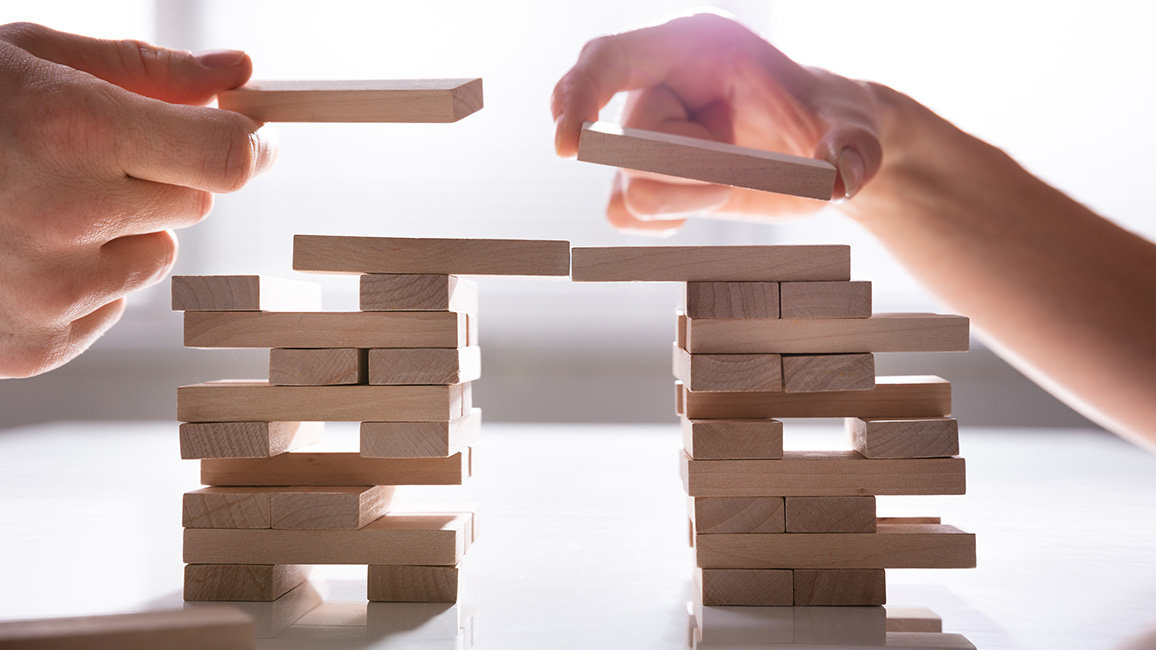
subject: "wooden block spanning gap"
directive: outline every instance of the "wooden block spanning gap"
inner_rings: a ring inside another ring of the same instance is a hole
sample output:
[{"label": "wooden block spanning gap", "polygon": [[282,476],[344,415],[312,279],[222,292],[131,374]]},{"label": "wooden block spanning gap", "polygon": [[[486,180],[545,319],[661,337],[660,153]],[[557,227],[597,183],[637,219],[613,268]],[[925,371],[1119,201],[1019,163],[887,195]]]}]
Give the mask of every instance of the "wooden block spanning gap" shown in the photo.
[{"label": "wooden block spanning gap", "polygon": [[268,489],[257,489],[245,487],[210,487],[184,493],[182,521],[185,528],[251,528],[256,529],[272,527],[270,494]]},{"label": "wooden block spanning gap", "polygon": [[701,592],[703,606],[791,606],[793,601],[793,583],[791,570],[778,569],[708,569],[696,568],[696,583]]},{"label": "wooden block spanning gap", "polygon": [[[866,459],[853,451],[786,451],[782,460],[698,460],[682,454],[681,474],[687,493],[694,497],[781,496],[828,496],[965,494],[965,463],[963,458],[908,459]],[[238,461],[202,461],[207,462],[242,462]]]},{"label": "wooden block spanning gap", "polygon": [[315,311],[321,309],[322,300],[321,287],[317,283],[255,275],[203,275],[181,276],[173,275],[171,282],[172,309],[176,311]]},{"label": "wooden block spanning gap", "polygon": [[874,496],[795,496],[785,498],[786,532],[791,533],[864,533],[876,531],[876,500]]},{"label": "wooden block spanning gap", "polygon": [[955,418],[937,417],[930,418],[896,419],[868,418],[848,418],[845,423],[853,448],[867,458],[920,458],[953,456],[959,454],[958,423]]},{"label": "wooden block spanning gap", "polygon": [[693,420],[682,418],[682,429],[685,450],[690,457],[696,459],[774,459],[783,457],[783,426],[781,421],[771,419],[725,420]]},{"label": "wooden block spanning gap", "polygon": [[841,391],[802,393],[770,392],[699,392],[683,389],[685,416],[691,419],[856,417],[891,417],[912,418],[948,416],[951,412],[951,384],[942,378],[930,376],[877,377],[875,389],[869,390]]},{"label": "wooden block spanning gap", "polygon": [[504,275],[509,276],[568,276],[570,271],[570,245],[568,241],[548,240],[395,238],[309,235],[294,235],[293,269],[303,271],[366,274]]},{"label": "wooden block spanning gap", "polygon": [[921,314],[877,314],[868,318],[844,319],[687,319],[686,349],[693,353],[740,353],[827,354],[881,352],[902,352],[967,351],[969,347],[969,320],[964,316]]},{"label": "wooden block spanning gap", "polygon": [[185,563],[262,564],[395,564],[455,566],[470,546],[472,513],[407,514],[389,513],[362,528],[353,530],[189,529],[184,529],[184,559]]},{"label": "wooden block spanning gap", "polygon": [[727,282],[799,280],[847,280],[850,274],[850,248],[844,245],[811,246],[786,245],[782,246],[651,246],[575,247],[572,251],[572,280],[578,282],[631,282],[654,281],[687,282],[704,281]]},{"label": "wooden block spanning gap", "polygon": [[481,355],[479,346],[473,345],[456,349],[434,348],[399,349],[373,349],[368,351],[368,382],[372,385],[445,385],[471,382],[481,377]]},{"label": "wooden block spanning gap", "polygon": [[780,287],[780,319],[866,318],[872,316],[872,292],[871,283],[866,281],[851,281],[847,282],[784,282]]},{"label": "wooden block spanning gap", "polygon": [[477,283],[451,275],[437,274],[367,274],[360,276],[360,309],[364,311],[449,311],[465,313],[476,313],[478,308],[478,288]]},{"label": "wooden block spanning gap", "polygon": [[269,365],[269,384],[280,386],[305,386],[350,385],[363,384],[367,382],[367,350],[352,348],[275,348],[270,350]]},{"label": "wooden block spanning gap", "polygon": [[856,354],[789,355],[782,355],[783,387],[784,392],[822,392],[871,390],[875,388],[875,364],[874,355],[870,353]]},{"label": "wooden block spanning gap", "polygon": [[888,606],[886,610],[887,616],[886,628],[888,632],[907,632],[942,633],[942,619],[932,610],[920,607],[900,607]]},{"label": "wooden block spanning gap", "polygon": [[368,566],[367,599],[372,602],[455,603],[458,598],[459,569],[455,566],[374,565]]},{"label": "wooden block spanning gap", "polygon": [[184,422],[259,421],[447,421],[463,415],[463,385],[430,386],[273,386],[261,381],[230,380],[182,386],[177,391],[177,418]]},{"label": "wooden block spanning gap", "polygon": [[470,449],[445,458],[364,458],[353,452],[327,452],[321,453],[293,452],[265,459],[212,459],[201,461],[201,483],[212,486],[309,486],[390,485],[459,485],[470,476]]},{"label": "wooden block spanning gap", "polygon": [[467,315],[453,312],[185,312],[184,317],[184,346],[189,347],[212,348],[457,348],[467,344]]},{"label": "wooden block spanning gap", "polygon": [[463,451],[475,443],[480,432],[482,421],[482,409],[473,408],[469,415],[447,422],[362,422],[360,426],[360,456],[370,458],[405,458],[448,457]]},{"label": "wooden block spanning gap", "polygon": [[826,201],[832,198],[836,174],[836,168],[826,161],[745,147],[709,140],[621,126],[604,122],[588,122],[583,125],[580,136],[577,157],[581,161],[614,166],[628,169]]},{"label": "wooden block spanning gap", "polygon": [[691,497],[690,502],[693,530],[701,534],[736,533],[785,533],[784,499],[780,497],[717,497],[695,498]]},{"label": "wooden block spanning gap", "polygon": [[185,566],[183,598],[187,601],[254,601],[267,602],[275,600],[304,582],[308,579],[312,567],[305,565],[257,565],[235,564],[190,564]]},{"label": "wooden block spanning gap", "polygon": [[780,355],[774,354],[755,354],[745,355],[723,354],[693,354],[673,345],[673,375],[691,390],[707,392],[746,391],[781,391],[783,386],[783,369]]},{"label": "wooden block spanning gap", "polygon": [[259,122],[442,123],[455,122],[483,108],[482,79],[478,78],[450,79],[374,80],[270,80],[250,81],[239,88],[218,93],[218,106],[222,109],[244,114]]},{"label": "wooden block spanning gap", "polygon": [[221,650],[251,650],[254,646],[254,623],[252,618],[233,607],[205,606],[172,611],[160,611],[112,615],[41,619],[0,622],[0,648],[7,650],[152,650],[159,648],[193,648]]},{"label": "wooden block spanning gap", "polygon": [[870,606],[886,604],[886,585],[884,569],[794,569],[794,606]]},{"label": "wooden block spanning gap", "polygon": [[182,423],[179,428],[181,459],[266,457],[305,447],[320,441],[323,436],[324,428],[322,422],[292,422],[255,421],[251,422],[214,422]]},{"label": "wooden block spanning gap", "polygon": [[684,297],[685,315],[695,318],[779,318],[779,282],[755,282],[689,282],[685,284]]},{"label": "wooden block spanning gap", "polygon": [[377,485],[373,486],[299,486],[271,492],[271,521],[273,529],[298,529],[321,530],[352,529],[361,528],[385,514],[390,508],[395,490],[393,486]]},{"label": "wooden block spanning gap", "polygon": [[684,396],[684,386],[681,381],[674,381],[675,395],[675,410],[677,415],[682,416],[685,414]]}]

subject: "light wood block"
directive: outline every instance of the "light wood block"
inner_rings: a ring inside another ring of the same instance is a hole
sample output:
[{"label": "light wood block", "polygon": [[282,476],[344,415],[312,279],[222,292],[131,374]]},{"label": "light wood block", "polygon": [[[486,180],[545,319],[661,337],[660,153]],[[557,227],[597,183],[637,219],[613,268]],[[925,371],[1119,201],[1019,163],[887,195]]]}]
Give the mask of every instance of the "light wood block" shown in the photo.
[{"label": "light wood block", "polygon": [[368,382],[372,385],[445,385],[471,382],[481,377],[481,358],[480,347],[473,345],[456,349],[436,348],[394,349],[373,349],[368,352]]},{"label": "light wood block", "polygon": [[[682,454],[681,474],[687,493],[695,497],[907,495],[941,494],[965,494],[965,463],[963,458],[908,459],[866,459],[852,451],[786,451],[782,460],[698,460]],[[239,461],[202,461],[207,462],[243,462]]]},{"label": "light wood block", "polygon": [[182,526],[189,528],[270,528],[272,524],[270,495],[268,489],[241,487],[209,487],[185,493],[183,497],[183,507]]},{"label": "light wood block", "polygon": [[786,319],[859,318],[866,318],[872,316],[872,290],[870,281],[850,281],[848,282],[783,282],[780,288],[780,317]]},{"label": "light wood block", "polygon": [[959,454],[958,423],[954,418],[938,417],[913,419],[847,418],[846,426],[853,448],[867,458],[920,458],[953,456]]},{"label": "light wood block", "polygon": [[185,312],[184,317],[184,346],[189,347],[212,348],[457,348],[467,344],[467,315],[451,312]]},{"label": "light wood block", "polygon": [[449,422],[362,422],[360,428],[360,456],[371,458],[402,458],[447,457],[463,451],[475,443],[481,430],[482,410],[475,408],[467,415]]},{"label": "light wood block", "polygon": [[293,452],[265,459],[212,459],[201,461],[201,483],[212,486],[315,486],[386,485],[459,485],[470,476],[470,450],[466,450],[445,458],[363,458],[356,452],[325,452],[321,453]]},{"label": "light wood block", "polygon": [[886,610],[887,616],[886,628],[888,632],[907,632],[942,633],[942,619],[932,610],[920,607],[900,607],[888,606]]},{"label": "light wood block", "polygon": [[873,606],[886,604],[886,585],[884,569],[795,569],[794,574],[794,606]]},{"label": "light wood block", "polygon": [[315,311],[321,309],[322,299],[321,287],[317,283],[256,275],[174,275],[171,280],[172,309],[176,311]]},{"label": "light wood block", "polygon": [[239,88],[218,93],[218,107],[243,114],[261,122],[430,123],[452,123],[481,109],[483,105],[482,78],[460,79],[368,80],[299,80],[251,81]]},{"label": "light wood block", "polygon": [[368,566],[367,596],[369,601],[376,602],[455,603],[458,597],[458,568],[454,566],[374,565]]},{"label": "light wood block", "polygon": [[696,568],[696,582],[701,591],[703,606],[791,606],[793,601],[792,574],[791,570],[775,569],[708,569]]},{"label": "light wood block", "polygon": [[310,445],[320,441],[324,431],[323,423],[319,422],[216,422],[184,423],[179,426],[179,434],[181,454],[182,459],[268,457]]},{"label": "light wood block", "polygon": [[378,485],[374,486],[299,486],[270,492],[271,505],[270,509],[272,529],[299,529],[320,530],[355,529],[363,527],[385,514],[390,508],[395,490],[393,486]]},{"label": "light wood block", "polygon": [[266,602],[275,600],[304,582],[308,579],[311,567],[304,565],[256,565],[234,564],[190,564],[185,566],[184,577],[184,601],[257,601]]},{"label": "light wood block", "polygon": [[159,648],[174,648],[228,650],[251,650],[254,646],[254,624],[252,618],[233,607],[206,606],[180,610],[66,618],[55,618],[0,622],[0,648],[7,650],[152,650]]},{"label": "light wood block", "polygon": [[693,353],[750,353],[815,354],[863,353],[869,352],[967,351],[969,347],[969,320],[964,316],[921,314],[877,314],[868,318],[842,319],[688,319],[686,348]]},{"label": "light wood block", "polygon": [[684,297],[685,314],[690,317],[699,318],[779,318],[779,282],[689,282],[685,284]]},{"label": "light wood block", "polygon": [[693,354],[673,345],[673,375],[691,390],[707,392],[744,391],[781,391],[783,386],[783,368],[780,355],[768,354],[735,355],[731,354]]},{"label": "light wood block", "polygon": [[786,498],[786,533],[863,533],[876,531],[876,501],[874,496],[795,496]]},{"label": "light wood block", "polygon": [[732,420],[693,420],[682,418],[682,427],[684,445],[688,456],[697,459],[774,459],[783,457],[783,426],[781,421],[768,419]]},{"label": "light wood block", "polygon": [[577,160],[713,183],[828,201],[832,198],[836,173],[835,167],[826,161],[738,146],[726,143],[621,126],[604,122],[588,122],[583,125],[579,141]]},{"label": "light wood block", "polygon": [[685,414],[684,401],[684,387],[681,381],[674,381],[675,395],[675,410],[677,415],[681,416]]},{"label": "light wood block", "polygon": [[686,332],[686,328],[687,318],[683,312],[677,310],[676,315],[675,342],[675,346],[683,349],[687,349]]},{"label": "light wood block", "polygon": [[784,392],[823,392],[871,390],[875,388],[875,362],[873,353],[858,354],[782,355],[783,387]]},{"label": "light wood block", "polygon": [[513,276],[567,276],[570,269],[570,245],[568,241],[543,240],[403,238],[303,235],[294,236],[293,269],[303,271],[368,274],[504,275]]},{"label": "light wood block", "polygon": [[276,348],[270,350],[269,365],[269,384],[281,386],[311,386],[364,384],[367,380],[367,351],[363,349],[349,348]]},{"label": "light wood block", "polygon": [[690,498],[690,505],[693,529],[701,534],[736,533],[785,533],[785,514],[784,497],[706,497],[704,498]]},{"label": "light wood block", "polygon": [[941,378],[932,376],[877,377],[875,389],[869,390],[841,391],[802,393],[770,392],[699,392],[683,389],[685,414],[690,419],[856,417],[889,417],[912,418],[947,416],[951,411],[951,388],[949,382]]},{"label": "light wood block", "polygon": [[271,386],[265,382],[230,380],[178,387],[177,398],[177,419],[187,422],[258,421],[447,421],[463,415],[463,385],[428,386]]},{"label": "light wood block", "polygon": [[476,313],[478,308],[478,288],[476,283],[452,275],[422,274],[368,274],[360,276],[360,309],[364,311],[449,311],[465,313]]},{"label": "light wood block", "polygon": [[847,280],[850,274],[850,248],[843,245],[811,246],[787,245],[783,246],[649,246],[575,247],[572,251],[571,280],[578,282],[619,282],[664,281],[679,282],[714,281]]}]

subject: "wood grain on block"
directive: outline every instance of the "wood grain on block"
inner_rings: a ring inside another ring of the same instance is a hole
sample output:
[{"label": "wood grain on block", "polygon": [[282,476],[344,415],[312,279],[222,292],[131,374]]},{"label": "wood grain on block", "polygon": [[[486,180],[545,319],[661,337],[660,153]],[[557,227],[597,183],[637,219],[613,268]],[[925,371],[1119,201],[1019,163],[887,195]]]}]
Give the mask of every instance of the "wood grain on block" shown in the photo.
[{"label": "wood grain on block", "polygon": [[684,387],[681,381],[674,381],[675,395],[675,408],[676,414],[680,416],[684,415],[685,410],[684,405]]},{"label": "wood grain on block", "polygon": [[269,365],[269,383],[273,385],[292,386],[356,385],[366,383],[367,375],[367,353],[365,349],[349,348],[275,348],[270,350]]},{"label": "wood grain on block", "polygon": [[689,282],[685,284],[684,298],[685,314],[690,317],[699,318],[779,318],[779,282]]},{"label": "wood grain on block", "polygon": [[791,570],[776,569],[707,569],[697,568],[696,573],[696,581],[702,592],[703,606],[791,606],[793,599],[793,578]]},{"label": "wood grain on block", "polygon": [[[910,459],[866,459],[853,451],[786,451],[781,460],[698,460],[682,454],[681,473],[687,493],[695,497],[774,496],[823,496],[965,494],[965,463],[963,458]],[[239,461],[202,461],[207,462],[243,462]]]},{"label": "wood grain on block", "polygon": [[682,427],[684,446],[688,455],[696,459],[774,459],[783,457],[783,426],[781,421],[770,419],[728,420],[693,420],[682,418]]},{"label": "wood grain on block", "polygon": [[355,529],[363,527],[383,515],[389,510],[395,491],[393,486],[378,485],[374,486],[298,486],[275,491],[270,494],[272,527],[276,529],[310,529],[314,530]]},{"label": "wood grain on block", "polygon": [[179,428],[181,459],[268,457],[313,444],[321,440],[324,430],[322,422],[212,422],[182,423]]},{"label": "wood grain on block", "polygon": [[211,486],[339,486],[362,485],[459,485],[470,475],[469,448],[447,458],[364,458],[353,452],[293,452],[265,459],[213,459],[202,461],[201,482]]},{"label": "wood grain on block", "polygon": [[588,122],[582,126],[576,159],[582,161],[732,186],[828,201],[832,198],[836,173],[835,167],[826,161],[745,147],[716,141],[625,127],[604,122]]},{"label": "wood grain on block", "polygon": [[251,617],[235,608],[222,606],[206,606],[179,610],[65,618],[51,618],[0,622],[0,648],[11,650],[152,650],[159,648],[177,648],[227,650],[251,650],[254,646],[254,623]]},{"label": "wood grain on block", "polygon": [[300,530],[184,529],[184,562],[191,563],[268,564],[399,564],[455,566],[471,544],[472,513],[405,514],[389,513],[362,528],[353,530]]},{"label": "wood grain on block", "polygon": [[952,456],[959,454],[958,423],[954,418],[938,417],[932,418],[894,419],[872,418],[847,418],[846,425],[853,448],[867,458],[919,458]]},{"label": "wood grain on block", "polygon": [[471,382],[481,377],[481,360],[480,347],[475,345],[454,349],[442,348],[386,349],[373,349],[368,352],[368,380],[370,385],[444,385]]},{"label": "wood grain on block", "polygon": [[874,355],[870,353],[856,354],[782,355],[783,387],[784,392],[821,392],[871,390],[875,388],[875,364]]},{"label": "wood grain on block", "polygon": [[847,282],[783,282],[780,288],[780,317],[786,319],[855,318],[864,318],[872,316],[872,292],[871,283],[866,281],[849,281]]},{"label": "wood grain on block", "polygon": [[515,276],[568,276],[570,269],[570,245],[568,241],[548,240],[404,238],[300,235],[294,236],[293,269],[304,271],[366,274],[506,275]]},{"label": "wood grain on block", "polygon": [[856,533],[876,531],[876,501],[874,496],[796,496],[786,498],[786,533]]},{"label": "wood grain on block", "polygon": [[433,386],[272,386],[265,382],[257,381],[227,380],[179,387],[177,394],[177,419],[188,422],[253,421],[448,421],[463,415],[461,385]]},{"label": "wood grain on block", "polygon": [[780,391],[783,385],[783,369],[780,354],[693,354],[673,345],[673,375],[692,390],[708,392],[731,391]]},{"label": "wood grain on block", "polygon": [[450,311],[466,313],[476,313],[478,306],[478,288],[476,283],[452,275],[438,274],[367,274],[360,277],[360,309],[364,311]]},{"label": "wood grain on block", "polygon": [[257,601],[266,602],[275,600],[308,579],[311,567],[304,565],[267,565],[225,564],[190,564],[185,566],[184,577],[184,601]]},{"label": "wood grain on block", "polygon": [[701,497],[690,499],[691,511],[694,528],[699,534],[738,533],[785,533],[784,498],[780,497]]},{"label": "wood grain on block", "polygon": [[921,314],[877,314],[868,318],[844,319],[687,319],[687,350],[696,353],[757,353],[832,354],[837,353],[967,351],[969,346],[969,320],[964,316]]},{"label": "wood grain on block", "polygon": [[847,280],[850,274],[850,248],[843,245],[808,246],[787,245],[783,246],[651,246],[575,247],[572,251],[572,281],[605,282],[667,281],[678,282],[712,281]]},{"label": "wood grain on block", "polygon": [[321,287],[316,283],[257,275],[206,275],[180,276],[174,275],[171,280],[172,309],[176,311],[313,311],[321,309]]},{"label": "wood grain on block", "polygon": [[183,494],[183,526],[189,528],[268,528],[272,527],[270,489],[243,487],[207,487]]},{"label": "wood grain on block", "polygon": [[453,312],[185,312],[184,317],[184,343],[185,347],[222,348],[456,348],[467,344],[467,315]]},{"label": "wood grain on block", "polygon": [[458,570],[457,566],[370,565],[368,568],[367,599],[374,602],[455,603],[458,596]]},{"label": "wood grain on block", "polygon": [[887,614],[887,620],[886,624],[888,632],[909,632],[942,633],[942,619],[932,610],[920,607],[900,607],[888,606],[886,610]]},{"label": "wood grain on block", "polygon": [[886,604],[886,582],[884,569],[795,569],[794,574],[794,606],[872,606]]},{"label": "wood grain on block", "polygon": [[463,451],[475,443],[481,430],[482,409],[473,408],[469,415],[447,422],[362,422],[360,426],[360,453],[362,457],[376,458],[447,457]]},{"label": "wood grain on block", "polygon": [[769,392],[700,392],[684,390],[684,405],[686,417],[693,419],[855,417],[934,417],[950,415],[951,409],[951,384],[942,378],[930,376],[877,377],[875,389],[869,390],[839,391],[803,393]]},{"label": "wood grain on block", "polygon": [[250,81],[239,88],[218,93],[218,106],[222,109],[240,113],[261,122],[428,123],[445,123],[454,122],[481,109],[483,105],[482,79],[478,78],[451,79],[375,80],[294,80]]}]

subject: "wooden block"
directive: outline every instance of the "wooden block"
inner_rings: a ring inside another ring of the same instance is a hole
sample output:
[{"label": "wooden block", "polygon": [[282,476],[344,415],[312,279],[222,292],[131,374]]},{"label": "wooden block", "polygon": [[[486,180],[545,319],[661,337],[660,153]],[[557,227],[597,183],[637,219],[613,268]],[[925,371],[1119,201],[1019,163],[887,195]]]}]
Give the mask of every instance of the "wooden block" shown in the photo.
[{"label": "wooden block", "polygon": [[470,545],[470,526],[474,515],[467,513],[412,514],[389,513],[362,528],[353,530],[302,530],[184,529],[184,562],[191,563],[266,564],[402,564],[455,566]]},{"label": "wooden block", "polygon": [[452,275],[420,274],[368,274],[360,276],[360,309],[364,311],[449,311],[465,313],[476,313],[478,306],[478,288],[476,283]]},{"label": "wooden block", "polygon": [[870,353],[858,354],[782,355],[783,387],[784,392],[823,392],[871,390],[875,388],[875,366],[874,355]]},{"label": "wooden block", "polygon": [[914,517],[876,517],[876,525],[899,524],[938,524],[942,523],[940,517],[916,516]]},{"label": "wooden block", "polygon": [[689,282],[685,284],[684,298],[685,314],[690,317],[699,318],[779,318],[779,282]]},{"label": "wooden block", "polygon": [[932,610],[920,607],[901,607],[887,606],[886,611],[887,615],[886,628],[888,632],[907,632],[942,633],[942,619]]},{"label": "wooden block", "polygon": [[209,487],[185,493],[183,497],[183,509],[182,526],[189,528],[270,528],[272,524],[269,490],[256,489],[244,487]]},{"label": "wooden block", "polygon": [[459,485],[470,475],[469,448],[446,458],[363,458],[358,453],[346,452],[293,452],[265,459],[212,459],[201,461],[201,483],[212,486],[338,486],[361,485]]},{"label": "wooden block", "polygon": [[951,411],[951,384],[942,378],[930,376],[877,377],[875,389],[869,390],[841,391],[802,393],[770,392],[699,392],[683,389],[685,413],[689,419],[854,417],[897,417],[902,418],[947,416]]},{"label": "wooden block", "polygon": [[684,313],[677,311],[676,316],[675,347],[686,349],[687,342],[686,337],[686,327],[687,319]]},{"label": "wooden block", "polygon": [[868,318],[846,319],[687,319],[687,349],[694,353],[742,353],[823,354],[881,352],[948,351],[967,351],[969,346],[969,320],[964,316],[919,314],[877,314]]},{"label": "wooden block", "polygon": [[393,486],[378,485],[374,486],[348,486],[292,487],[270,493],[272,527],[276,529],[301,529],[320,530],[353,529],[361,528],[382,516],[389,510],[395,491]]},{"label": "wooden block", "polygon": [[782,246],[650,246],[576,247],[572,249],[572,281],[606,282],[670,281],[674,282],[721,281],[847,280],[850,273],[850,248],[843,245],[815,246],[786,245]]},{"label": "wooden block", "polygon": [[781,391],[783,384],[783,369],[780,356],[776,354],[692,354],[676,346],[672,346],[673,356],[673,375],[691,390],[707,392],[734,391]]},{"label": "wooden block", "polygon": [[467,343],[467,315],[450,312],[186,312],[184,316],[184,344],[188,347],[215,348],[459,348]]},{"label": "wooden block", "polygon": [[364,80],[301,80],[251,81],[239,88],[218,93],[218,106],[222,109],[241,113],[261,122],[330,122],[363,123],[367,122],[444,123],[454,122],[481,109],[483,105],[482,78],[464,79]]},{"label": "wooden block", "polygon": [[322,422],[216,422],[182,423],[179,428],[181,459],[268,457],[313,444],[321,440],[324,430]]},{"label": "wooden block", "polygon": [[835,167],[826,161],[738,146],[722,142],[625,127],[603,122],[588,122],[583,125],[579,141],[577,160],[713,183],[828,201],[832,198],[836,173]]},{"label": "wooden block", "polygon": [[856,533],[876,531],[876,501],[874,496],[795,496],[786,498],[786,533]]},{"label": "wooden block", "polygon": [[55,618],[0,622],[0,648],[7,650],[151,650],[159,648],[175,648],[229,650],[248,650],[254,647],[254,624],[252,618],[237,609],[221,606],[206,606],[180,610],[66,618]]},{"label": "wooden block", "polygon": [[773,569],[707,569],[697,568],[696,573],[696,581],[702,592],[703,606],[791,606],[793,601],[792,586],[792,574],[791,570]]},{"label": "wooden block", "polygon": [[448,421],[463,415],[461,385],[435,386],[275,386],[259,381],[230,380],[182,386],[177,392],[177,419],[188,422],[257,421]]},{"label": "wooden block", "polygon": [[362,422],[360,426],[360,453],[361,457],[378,458],[447,457],[461,452],[475,443],[480,432],[482,421],[482,409],[473,408],[470,414],[449,422]]},{"label": "wooden block", "polygon": [[780,317],[784,319],[864,318],[872,316],[872,296],[871,283],[864,281],[851,281],[847,282],[783,282],[780,288]]},{"label": "wooden block", "polygon": [[184,601],[273,601],[307,580],[311,567],[304,565],[256,565],[234,564],[190,564],[185,566],[184,579]]},{"label": "wooden block", "polygon": [[[853,451],[786,451],[782,460],[697,460],[683,454],[681,468],[684,485],[688,494],[695,497],[773,496],[823,496],[965,494],[965,463],[963,458],[910,459],[866,459]],[[255,462],[251,461],[202,461],[208,462]]]},{"label": "wooden block", "polygon": [[369,367],[368,380],[371,385],[445,385],[471,382],[481,377],[481,360],[480,347],[474,345],[455,349],[439,348],[392,349],[369,349]]},{"label": "wooden block", "polygon": [[783,497],[705,497],[707,498],[690,498],[693,529],[700,534],[736,533],[785,533],[784,502]]},{"label": "wooden block", "polygon": [[675,406],[676,414],[680,416],[684,415],[685,408],[684,407],[684,387],[681,381],[675,381],[674,385],[675,389]]},{"label": "wooden block", "polygon": [[322,297],[320,285],[310,282],[257,275],[205,275],[183,276],[173,275],[171,282],[172,309],[176,311],[315,311],[321,309]]},{"label": "wooden block", "polygon": [[682,418],[683,441],[687,454],[694,459],[774,459],[783,457],[783,422],[769,419],[731,420],[691,420]]},{"label": "wooden block", "polygon": [[696,539],[697,567],[710,568],[975,568],[975,536],[948,525],[913,524],[880,526],[877,533],[830,533],[728,534],[698,535]]},{"label": "wooden block", "polygon": [[502,275],[517,276],[567,276],[570,269],[570,245],[568,241],[543,240],[403,238],[303,235],[294,236],[293,269],[304,271],[368,274]]},{"label": "wooden block", "polygon": [[367,379],[367,350],[352,348],[320,348],[316,349],[286,348],[275,348],[270,350],[269,365],[269,384],[280,386],[312,386],[365,384]]},{"label": "wooden block", "polygon": [[479,328],[479,322],[477,316],[473,314],[467,314],[467,346],[478,346],[480,343]]},{"label": "wooden block", "polygon": [[958,425],[957,419],[945,417],[911,419],[847,418],[846,426],[853,448],[867,458],[920,458],[953,456],[959,454]]},{"label": "wooden block", "polygon": [[886,603],[885,569],[794,569],[794,606],[867,606],[882,605]]},{"label": "wooden block", "polygon": [[373,565],[368,567],[367,593],[369,602],[377,602],[455,603],[458,597],[458,568],[454,566]]}]

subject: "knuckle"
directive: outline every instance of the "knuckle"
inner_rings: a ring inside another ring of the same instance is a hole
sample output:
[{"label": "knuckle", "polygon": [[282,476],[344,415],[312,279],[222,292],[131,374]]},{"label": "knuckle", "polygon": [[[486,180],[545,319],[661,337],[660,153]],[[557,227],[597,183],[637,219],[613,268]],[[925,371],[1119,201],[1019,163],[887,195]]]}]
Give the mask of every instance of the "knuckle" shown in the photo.
[{"label": "knuckle", "polygon": [[67,82],[55,86],[44,92],[33,113],[24,122],[26,135],[31,154],[66,167],[84,166],[107,160],[116,140],[116,126],[110,108],[110,94],[90,84]]},{"label": "knuckle", "polygon": [[19,47],[23,47],[29,43],[41,38],[49,31],[46,27],[32,22],[22,21],[0,25],[0,39],[4,40]]},{"label": "knuckle", "polygon": [[125,39],[116,41],[116,47],[111,49],[112,55],[118,58],[116,62],[126,71],[135,76],[151,80],[162,79],[173,66],[176,54],[174,51],[157,47],[141,40]]}]

